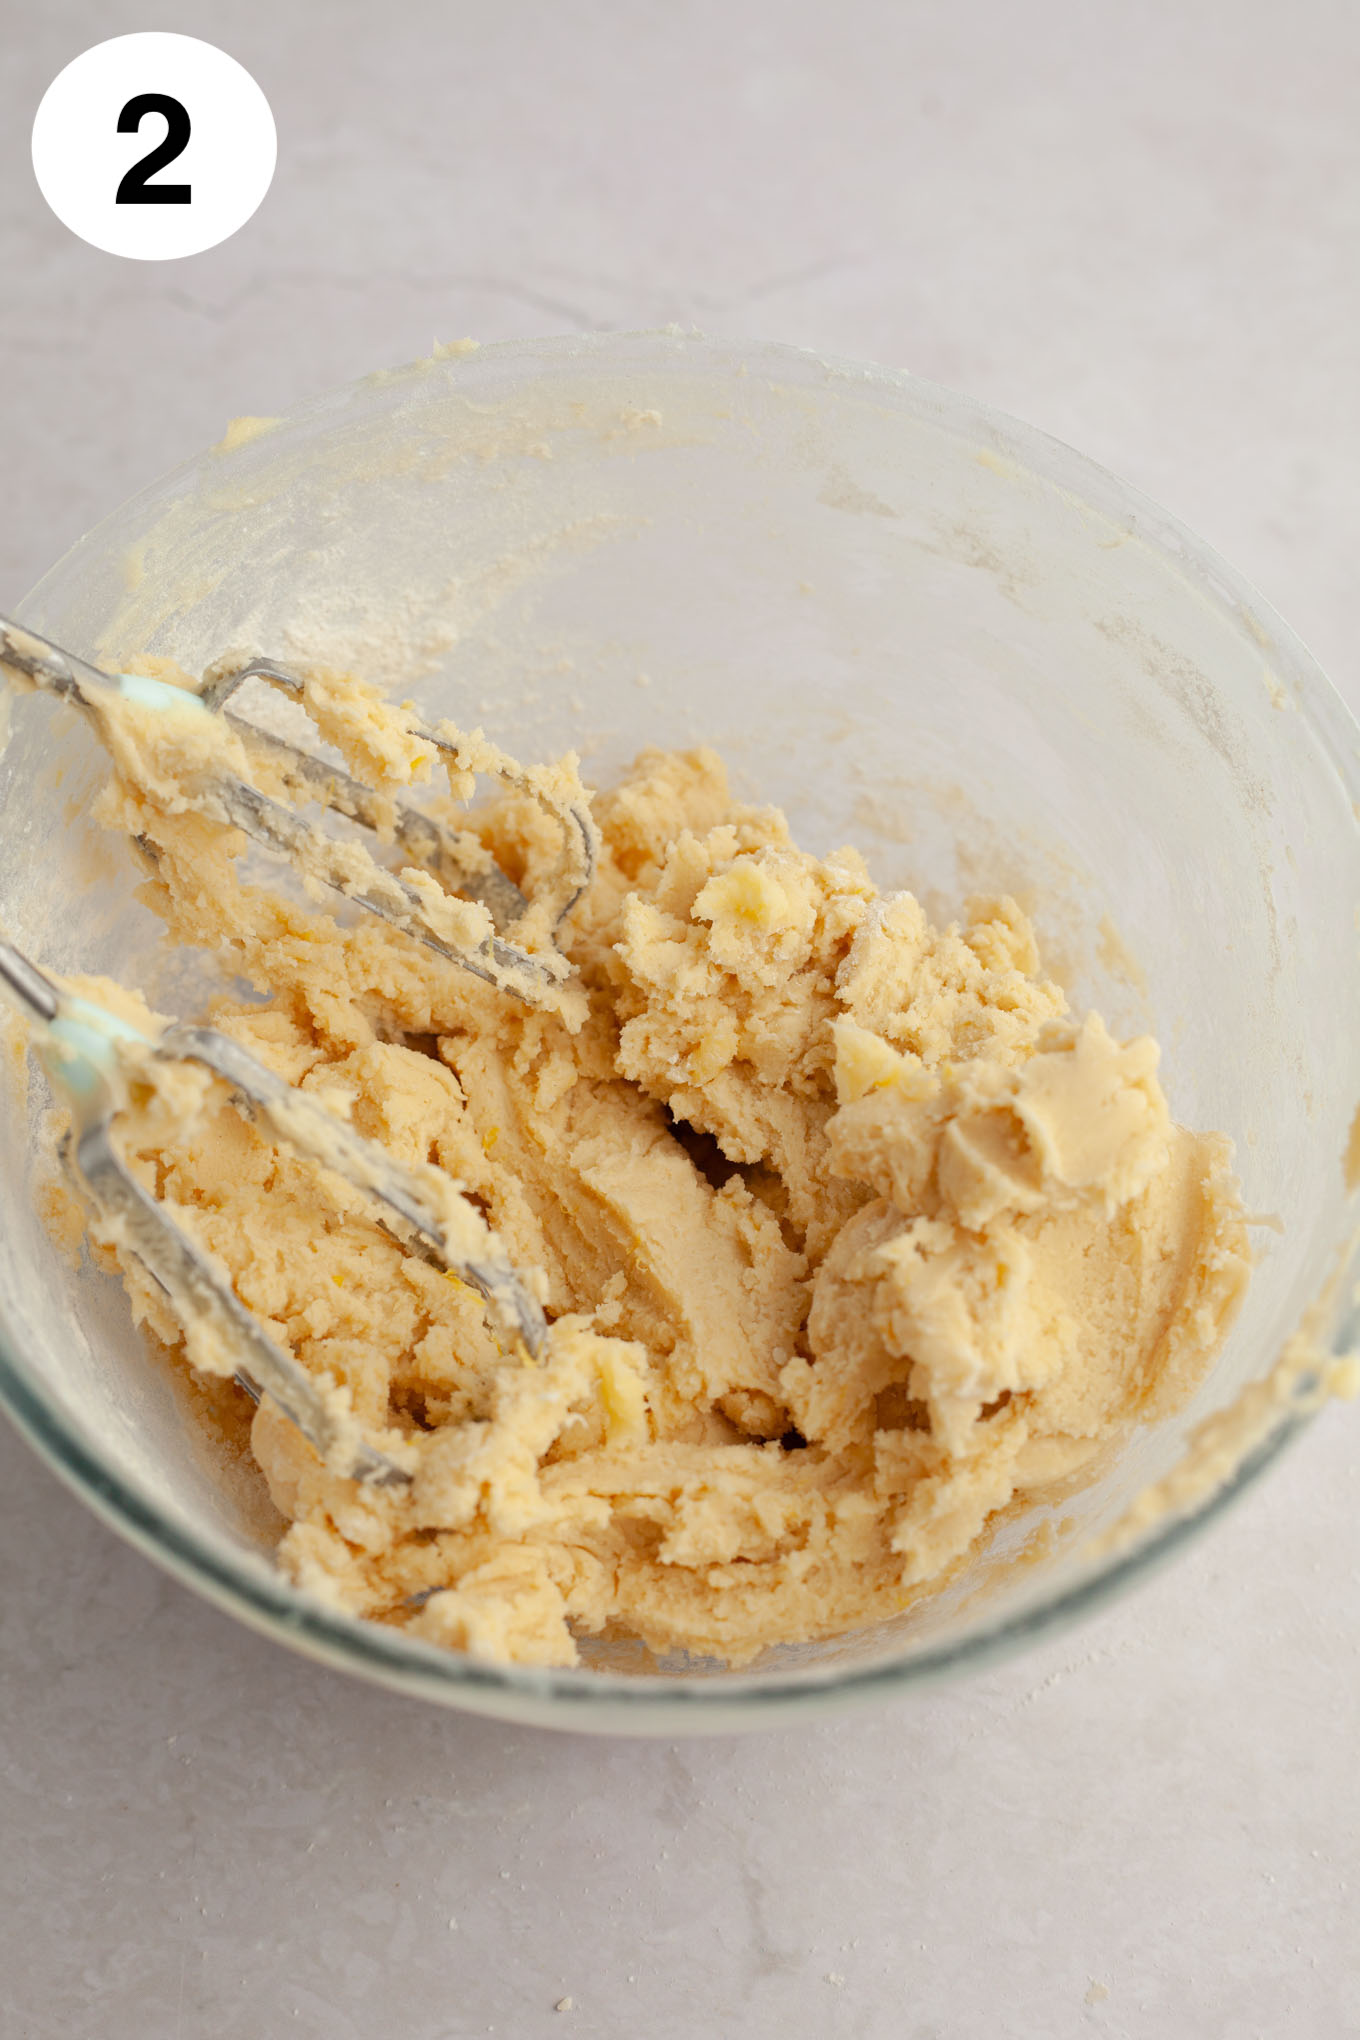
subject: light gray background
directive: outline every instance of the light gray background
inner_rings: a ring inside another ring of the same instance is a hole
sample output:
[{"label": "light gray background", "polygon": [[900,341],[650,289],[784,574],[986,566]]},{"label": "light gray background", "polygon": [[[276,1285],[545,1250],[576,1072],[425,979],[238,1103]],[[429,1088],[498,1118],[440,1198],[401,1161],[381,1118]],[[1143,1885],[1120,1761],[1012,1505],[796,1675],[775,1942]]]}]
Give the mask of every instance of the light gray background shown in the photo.
[{"label": "light gray background", "polygon": [[[441,340],[680,321],[897,363],[989,399],[1083,448],[1161,499],[1257,580],[1358,703],[1360,12],[1349,0],[1027,0],[466,4],[282,0],[175,6],[0,6],[4,506],[0,513],[0,608],[125,493],[217,437],[233,413],[267,413]],[[1254,1496],[1169,1572],[1078,1632],[967,1685],[822,1727],[705,1744],[598,1743],[501,1729],[401,1702],[291,1659],[208,1609],[120,1546],[5,1433],[0,1434],[0,2025],[14,2040],[388,2040],[789,2037],[793,2040],[1242,2040],[1360,2035],[1360,1650],[1355,1413],[1332,1411]],[[250,67],[273,103],[281,145],[275,186],[255,220],[222,249],[172,265],[125,263],[77,243],[45,210],[27,167],[31,114],[55,71],[101,36],[157,26],[206,35]]]}]

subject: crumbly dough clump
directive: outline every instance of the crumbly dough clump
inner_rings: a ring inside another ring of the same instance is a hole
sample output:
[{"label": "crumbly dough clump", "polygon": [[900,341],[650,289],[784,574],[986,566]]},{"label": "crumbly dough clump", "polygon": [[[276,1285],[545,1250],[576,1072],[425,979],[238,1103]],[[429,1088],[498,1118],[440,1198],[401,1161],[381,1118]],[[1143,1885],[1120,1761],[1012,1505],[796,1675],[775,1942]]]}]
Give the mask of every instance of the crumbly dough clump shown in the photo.
[{"label": "crumbly dough clump", "polygon": [[[346,1393],[366,1434],[415,1455],[408,1489],[372,1488],[334,1477],[266,1400],[252,1416],[251,1447],[285,1519],[281,1563],[313,1595],[487,1660],[570,1665],[582,1636],[606,1634],[744,1663],[774,1644],[827,1636],[895,1615],[963,1558],[997,1512],[1070,1478],[1134,1423],[1172,1408],[1205,1369],[1241,1296],[1250,1262],[1227,1141],[1171,1122],[1151,1040],[1115,1041],[1097,1016],[1071,1017],[1013,900],[973,899],[958,925],[935,929],[912,896],[879,894],[854,849],[820,859],[797,848],[779,811],[734,801],[716,755],[644,752],[622,783],[592,801],[602,842],[594,881],[561,934],[584,997],[563,1011],[535,1011],[370,918],[351,926],[244,873],[241,840],[123,777],[107,796],[108,818],[143,838],[158,862],[150,894],[176,940],[227,953],[266,998],[219,1008],[213,1021],[405,1162],[436,1164],[476,1199],[509,1255],[539,1283],[553,1326],[541,1361],[504,1349],[478,1297],[338,1202],[322,1173],[256,1131],[209,1085],[195,1114],[129,1110],[120,1133],[133,1164],[228,1271],[242,1299],[305,1367]],[[558,851],[540,805],[514,794],[480,813],[479,840],[527,891]],[[360,769],[409,784],[412,766],[367,698]],[[183,1334],[131,1258],[123,1270],[136,1310],[172,1348]]]}]

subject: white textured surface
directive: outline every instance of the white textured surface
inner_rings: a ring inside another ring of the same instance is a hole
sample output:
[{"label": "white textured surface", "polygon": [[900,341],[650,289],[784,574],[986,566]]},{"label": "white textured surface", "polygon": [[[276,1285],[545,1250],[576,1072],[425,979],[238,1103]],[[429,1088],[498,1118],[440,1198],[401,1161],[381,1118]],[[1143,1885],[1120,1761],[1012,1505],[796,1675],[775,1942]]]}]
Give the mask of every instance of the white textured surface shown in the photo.
[{"label": "white textured surface", "polygon": [[[1355,103],[1360,17],[1348,0],[1145,0],[1145,4],[706,4],[185,4],[156,11],[87,0],[33,13],[0,52],[5,479],[0,592],[16,596],[90,521],[243,412],[267,413],[442,338],[682,321],[900,363],[988,398],[1079,445],[1158,496],[1256,579],[1359,703],[1356,613],[1360,159]],[[19,2040],[461,2039],[464,2035],[833,2040],[1244,2040],[1359,2035],[1360,1812],[1356,1418],[1337,1410],[1188,1558],[1076,1634],[967,1685],[820,1728],[715,1744],[599,1743],[501,1729],[409,1705],[293,1660],[206,1608],[113,1540],[6,1433],[0,1434],[0,2029]],[[281,144],[274,192],[235,242],[177,265],[126,264],[76,243],[43,209],[26,167],[30,115],[55,70],[99,36],[158,25],[207,35],[251,67],[273,102]]]}]

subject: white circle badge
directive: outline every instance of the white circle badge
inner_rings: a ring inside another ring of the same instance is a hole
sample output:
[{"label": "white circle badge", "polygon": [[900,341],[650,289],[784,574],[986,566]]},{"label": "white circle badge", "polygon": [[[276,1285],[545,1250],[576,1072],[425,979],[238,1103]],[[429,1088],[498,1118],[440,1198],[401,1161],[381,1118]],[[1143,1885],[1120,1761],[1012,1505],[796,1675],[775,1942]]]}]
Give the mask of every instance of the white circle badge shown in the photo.
[{"label": "white circle badge", "polygon": [[32,131],[32,159],[37,182],[50,208],[73,233],[106,252],[137,260],[166,260],[198,253],[225,241],[253,215],[270,187],[276,162],[276,132],[268,100],[249,72],[221,49],[194,37],[149,31],[117,37],[86,50],[61,71],[42,98]]}]

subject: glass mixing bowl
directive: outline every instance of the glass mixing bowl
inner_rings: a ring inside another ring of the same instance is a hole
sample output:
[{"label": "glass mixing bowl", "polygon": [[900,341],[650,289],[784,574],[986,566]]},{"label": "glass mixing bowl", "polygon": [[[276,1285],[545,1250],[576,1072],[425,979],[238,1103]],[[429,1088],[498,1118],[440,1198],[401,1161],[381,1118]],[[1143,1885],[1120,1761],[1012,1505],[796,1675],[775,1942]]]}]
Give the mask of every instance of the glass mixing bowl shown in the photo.
[{"label": "glass mixing bowl", "polygon": [[[253,1484],[222,1464],[168,1371],[144,1352],[116,1282],[69,1266],[33,1209],[43,1151],[21,1083],[1,1128],[0,1395],[16,1423],[76,1490],[140,1548],[243,1620],[316,1657],[440,1702],[539,1723],[640,1732],[748,1726],[959,1672],[1096,1604],[1189,1536],[1278,1449],[1290,1422],[1187,1518],[1151,1526],[1119,1558],[1094,1556],[1091,1539],[1180,1458],[1188,1429],[1265,1374],[1340,1265],[1356,1228],[1342,1158],[1360,1091],[1360,848],[1356,727],[1303,646],[1230,568],[1162,511],[1076,453],[967,399],[908,377],[803,353],[667,333],[518,343],[441,356],[332,394],[259,432],[252,422],[109,517],[48,575],[19,612],[36,630],[114,665],[149,649],[195,670],[231,647],[346,663],[534,760],[575,745],[603,781],[644,745],[716,744],[744,792],[782,804],[808,849],[858,844],[885,886],[909,884],[939,913],[975,889],[1023,894],[1076,1005],[1098,1003],[1119,1030],[1156,1030],[1176,1116],[1234,1136],[1249,1210],[1274,1216],[1245,1307],[1212,1373],[1177,1419],[1138,1432],[1112,1468],[1082,1493],[1002,1521],[966,1572],[906,1617],[827,1644],[778,1650],[744,1673],[598,1646],[578,1671],[488,1667],[313,1605],[275,1574]],[[133,860],[86,819],[105,761],[88,732],[45,700],[20,699],[0,769],[0,920],[43,962],[141,981],[168,1009],[189,1012],[212,984],[212,960],[158,949],[159,925],[133,900]]]}]

